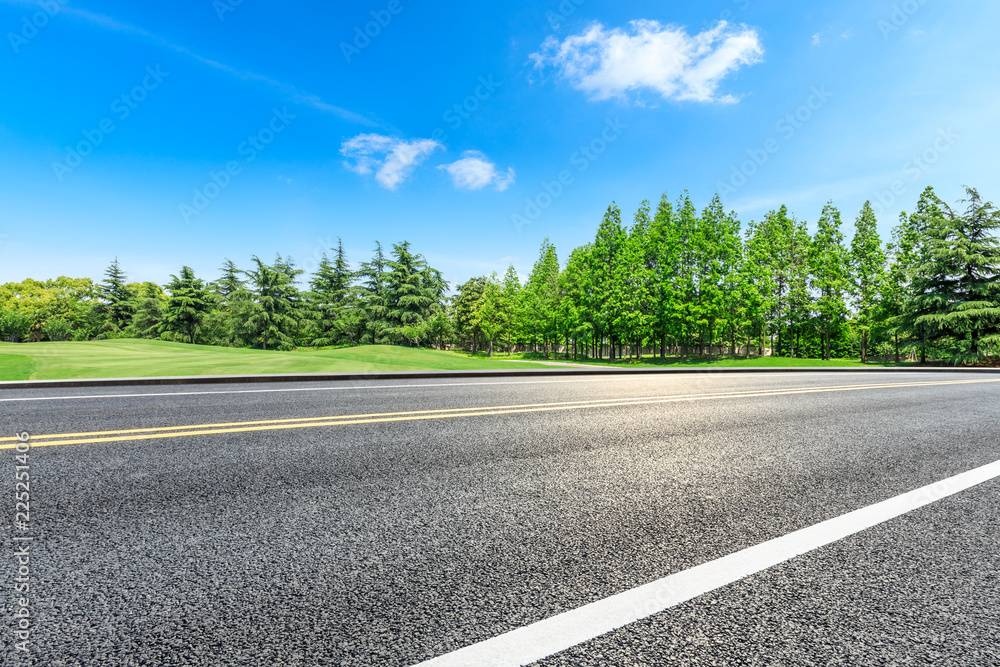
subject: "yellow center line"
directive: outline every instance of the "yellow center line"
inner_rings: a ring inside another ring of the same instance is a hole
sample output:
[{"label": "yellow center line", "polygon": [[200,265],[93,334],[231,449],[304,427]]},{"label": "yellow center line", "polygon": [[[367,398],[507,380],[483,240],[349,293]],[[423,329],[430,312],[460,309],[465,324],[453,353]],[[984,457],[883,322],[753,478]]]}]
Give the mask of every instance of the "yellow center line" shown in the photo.
[{"label": "yellow center line", "polygon": [[[991,383],[1000,382],[1000,378],[976,380],[850,385],[710,394],[681,395],[632,399],[600,399],[586,401],[471,408],[354,415],[209,425],[197,425],[148,429],[39,436],[32,437],[30,446],[35,447],[149,440],[209,435],[322,427],[346,425],[483,416],[659,404],[689,401],[793,395],[813,393],[856,391],[867,389],[934,386]],[[15,449],[16,442],[0,445],[0,450]]]},{"label": "yellow center line", "polygon": [[[823,389],[844,388],[881,388],[895,386],[921,386],[927,384],[959,384],[978,381],[976,380],[945,381],[901,384],[895,383],[840,385],[832,387],[803,387],[780,390],[753,390],[718,392],[710,394],[690,394],[642,397],[638,399],[626,398],[615,398],[529,404],[413,411],[280,419],[149,428],[40,435],[35,436],[34,440],[48,440],[56,438],[77,438],[97,436],[156,433],[175,431],[189,431],[193,429],[213,429],[265,425],[317,422],[327,423],[332,421],[418,415],[448,414],[468,411],[516,409],[570,405],[588,406],[599,403],[604,404],[628,401],[691,398],[710,396],[737,397],[743,395],[757,395],[762,391],[805,392]],[[0,443],[18,442],[17,438],[0,438]]]}]

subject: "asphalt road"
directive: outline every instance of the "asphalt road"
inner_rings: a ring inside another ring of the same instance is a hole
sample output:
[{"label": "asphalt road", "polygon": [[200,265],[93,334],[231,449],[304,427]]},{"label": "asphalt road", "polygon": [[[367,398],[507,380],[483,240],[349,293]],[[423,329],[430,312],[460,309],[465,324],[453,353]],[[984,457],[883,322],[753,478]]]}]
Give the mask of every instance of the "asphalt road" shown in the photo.
[{"label": "asphalt road", "polygon": [[[3,665],[413,665],[1000,459],[1000,377],[941,374],[817,374],[615,378],[392,381],[315,384],[0,391],[0,436],[30,433],[31,635],[29,653],[13,647],[15,530],[2,521]],[[543,665],[781,664],[1000,664],[1000,483],[995,479],[551,656]],[[14,485],[15,451],[0,450],[5,488]]]}]

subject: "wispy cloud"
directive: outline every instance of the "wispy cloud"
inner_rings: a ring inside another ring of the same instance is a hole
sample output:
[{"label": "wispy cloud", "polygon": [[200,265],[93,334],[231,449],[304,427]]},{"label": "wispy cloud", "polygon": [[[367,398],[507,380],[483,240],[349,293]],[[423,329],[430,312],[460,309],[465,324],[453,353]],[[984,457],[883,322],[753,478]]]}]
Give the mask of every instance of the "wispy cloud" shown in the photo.
[{"label": "wispy cloud", "polygon": [[[341,107],[325,102],[320,96],[303,91],[292,85],[264,75],[234,67],[222,62],[204,56],[184,46],[143,28],[119,21],[114,18],[73,7],[61,6],[57,15],[73,18],[107,30],[137,38],[188,57],[206,66],[242,80],[264,84],[280,92],[295,103],[311,107],[319,111],[332,114],[353,123],[374,127],[378,124],[362,115]],[[2,4],[22,6],[37,9],[38,3],[25,0],[0,0]]]},{"label": "wispy cloud", "polygon": [[495,164],[479,151],[466,151],[458,161],[437,167],[447,172],[452,179],[454,186],[459,189],[474,190],[479,190],[491,185],[498,191],[503,191],[509,188],[515,181],[515,170],[510,166],[506,172],[500,172]]},{"label": "wispy cloud", "polygon": [[714,28],[692,36],[682,27],[661,24],[650,20],[631,21],[626,28],[606,28],[600,23],[594,23],[581,33],[559,40],[552,35],[546,39],[539,52],[530,56],[537,68],[552,66],[576,88],[588,94],[592,100],[624,98],[630,93],[651,89],[667,100],[729,103],[737,101],[732,94],[719,95],[717,91],[722,79],[743,67],[760,62],[764,51],[757,30],[746,26],[731,26],[723,21]]},{"label": "wispy cloud", "polygon": [[436,150],[442,147],[440,143],[431,139],[416,139],[408,141],[377,134],[361,134],[343,142],[340,153],[347,159],[344,164],[349,169],[361,175],[375,174],[376,181],[383,187],[390,190],[395,190]]},{"label": "wispy cloud", "polygon": [[812,36],[811,41],[812,46],[817,46],[822,42],[822,38],[821,33],[816,33]]}]

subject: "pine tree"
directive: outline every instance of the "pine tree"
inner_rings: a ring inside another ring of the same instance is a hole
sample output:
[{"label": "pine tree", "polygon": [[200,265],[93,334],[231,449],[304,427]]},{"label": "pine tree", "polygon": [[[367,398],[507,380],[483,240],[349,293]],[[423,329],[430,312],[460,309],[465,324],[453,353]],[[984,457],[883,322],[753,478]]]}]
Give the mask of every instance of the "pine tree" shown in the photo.
[{"label": "pine tree", "polygon": [[514,343],[523,328],[524,313],[522,309],[522,287],[519,275],[513,265],[509,265],[501,284],[502,310],[504,329],[504,334],[507,344],[507,354],[512,353]]},{"label": "pine tree", "polygon": [[850,287],[849,256],[844,244],[844,236],[841,230],[841,217],[839,211],[830,201],[823,209],[810,250],[809,260],[812,287],[819,293],[815,305],[822,333],[822,349],[823,359],[831,360],[831,338],[834,330],[842,325],[848,314],[846,296]]},{"label": "pine tree", "polygon": [[890,330],[894,337],[897,363],[900,355],[899,342],[900,335],[912,347],[916,349],[921,363],[926,363],[931,337],[931,327],[920,317],[934,312],[917,303],[923,267],[931,261],[929,230],[932,222],[943,215],[943,204],[937,197],[932,187],[927,187],[921,195],[914,213],[907,215],[904,211],[900,215],[900,223],[893,229],[891,242],[886,253],[892,256],[884,287],[882,315],[891,326]]},{"label": "pine tree", "polygon": [[126,273],[120,266],[117,257],[105,271],[105,279],[100,286],[100,294],[106,305],[106,311],[116,330],[124,330],[131,321],[135,308],[135,301],[136,294],[128,287]]},{"label": "pine tree", "polygon": [[590,254],[591,264],[590,271],[592,276],[594,289],[594,304],[598,309],[595,315],[599,338],[607,338],[610,351],[610,359],[614,361],[616,354],[615,350],[620,338],[616,325],[621,316],[622,302],[615,288],[615,276],[627,238],[627,232],[622,224],[620,209],[613,203],[606,211],[598,229]]},{"label": "pine tree", "polygon": [[487,341],[487,357],[493,358],[494,342],[502,336],[504,332],[502,294],[502,288],[498,282],[495,272],[488,278],[485,289],[479,302],[475,315],[476,320]]},{"label": "pine tree", "polygon": [[484,277],[475,277],[458,287],[458,293],[454,299],[452,312],[454,321],[453,328],[459,339],[466,342],[473,353],[479,352],[479,340],[483,333],[479,326],[476,314],[487,284],[488,278]]},{"label": "pine tree", "polygon": [[867,363],[871,330],[877,325],[882,285],[885,279],[886,258],[877,230],[877,221],[870,203],[866,201],[855,223],[855,234],[852,241],[850,254],[857,327],[862,335],[860,350],[862,363]]},{"label": "pine tree", "polygon": [[297,272],[290,260],[284,260],[279,256],[273,265],[268,265],[254,255],[251,260],[257,268],[244,271],[249,280],[249,291],[250,295],[244,329],[252,341],[261,343],[262,349],[267,350],[269,345],[283,349],[290,349],[294,347],[294,334],[299,324],[297,308],[298,292],[294,284]]},{"label": "pine tree", "polygon": [[203,322],[211,307],[209,294],[202,280],[197,278],[190,267],[183,266],[179,276],[171,275],[172,281],[165,287],[170,295],[165,308],[162,328],[174,340],[187,343],[197,343]]},{"label": "pine tree", "polygon": [[536,261],[525,285],[523,301],[526,317],[526,322],[532,337],[532,342],[537,345],[537,340],[541,339],[545,354],[549,355],[549,346],[558,336],[559,270],[559,262],[554,245],[546,238],[540,248],[539,257]]},{"label": "pine tree", "polygon": [[387,264],[391,270],[387,277],[387,301],[388,319],[390,326],[389,333],[401,341],[412,341],[418,346],[421,333],[420,327],[432,312],[432,307],[436,302],[439,286],[427,283],[426,264],[422,257],[411,252],[409,241],[393,245],[392,260]]},{"label": "pine tree", "polygon": [[652,269],[647,263],[646,247],[649,241],[651,222],[649,202],[643,201],[636,213],[633,225],[628,232],[613,269],[612,297],[615,301],[616,318],[613,323],[614,329],[621,336],[622,342],[632,344],[641,359],[643,343],[651,336],[654,318],[651,288],[653,284]]},{"label": "pine tree", "polygon": [[314,330],[315,334],[311,344],[317,346],[337,344],[343,340],[353,338],[353,321],[348,310],[353,301],[352,287],[354,276],[343,248],[342,242],[339,238],[333,261],[331,261],[325,251],[310,282],[310,297],[316,320]]},{"label": "pine tree", "polygon": [[160,336],[163,330],[163,324],[165,313],[167,297],[162,288],[154,283],[147,282],[142,284],[138,291],[135,311],[127,330],[128,335],[139,338],[156,338]]},{"label": "pine tree", "polygon": [[740,254],[739,223],[734,214],[726,214],[720,198],[716,195],[697,221],[694,238],[697,251],[695,262],[695,290],[697,295],[693,307],[693,318],[699,334],[699,344],[707,343],[710,360],[719,322],[724,321],[731,308],[735,290],[732,279],[738,268]]},{"label": "pine tree", "polygon": [[665,359],[667,338],[677,336],[675,313],[676,307],[676,296],[674,292],[674,280],[677,274],[679,250],[674,221],[673,208],[664,192],[661,198],[656,211],[651,221],[646,243],[646,263],[650,270],[653,329],[654,335],[659,342],[661,359]]},{"label": "pine tree", "polygon": [[368,262],[362,263],[357,275],[362,281],[361,285],[362,295],[361,299],[364,318],[366,322],[366,330],[372,345],[376,344],[384,340],[390,327],[388,299],[388,284],[390,265],[384,254],[381,243],[377,242],[372,259]]},{"label": "pine tree", "polygon": [[591,247],[588,243],[573,250],[560,277],[560,320],[565,323],[576,348],[583,346],[585,356],[591,356],[587,349],[593,344],[596,331],[594,316],[595,312],[591,271],[591,260],[590,255]]},{"label": "pine tree", "polygon": [[944,205],[939,206],[940,214],[929,219],[927,228],[929,259],[916,274],[913,287],[915,295],[910,304],[914,311],[922,311],[915,321],[929,327],[932,337],[950,345],[952,361],[977,361],[986,355],[1000,352],[1000,243],[993,233],[1000,228],[1000,214],[991,203],[983,201],[976,189],[966,187],[967,199],[962,201],[968,206],[963,215]]}]

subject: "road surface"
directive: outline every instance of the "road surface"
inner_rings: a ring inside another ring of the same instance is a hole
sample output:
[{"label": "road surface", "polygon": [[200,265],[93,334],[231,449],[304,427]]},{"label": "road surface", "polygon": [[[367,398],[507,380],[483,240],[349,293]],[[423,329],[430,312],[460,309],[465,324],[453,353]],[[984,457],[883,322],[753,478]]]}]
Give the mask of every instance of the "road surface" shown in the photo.
[{"label": "road surface", "polygon": [[[30,523],[20,531],[11,492],[1,533],[5,543],[3,665],[372,665],[463,664],[460,649],[493,650],[515,631],[513,662],[542,650],[540,665],[779,664],[1000,663],[1000,479],[992,473],[954,494],[943,481],[1000,461],[1000,375],[812,372],[789,374],[383,381],[314,384],[7,390],[0,394],[5,487],[14,485],[16,433],[30,433]],[[738,569],[757,545],[783,545],[789,535],[855,513],[927,486],[930,500],[836,539],[825,538],[801,555],[788,553],[746,577]],[[17,547],[30,539],[29,651],[15,649]],[[602,628],[616,595],[638,595],[653,581],[660,589],[632,605],[636,622]],[[685,601],[670,601],[678,574],[704,590]],[[589,633],[572,619],[580,608],[592,609],[599,621]],[[547,619],[558,628],[544,636],[536,624]],[[724,578],[706,584],[705,567]]]}]

